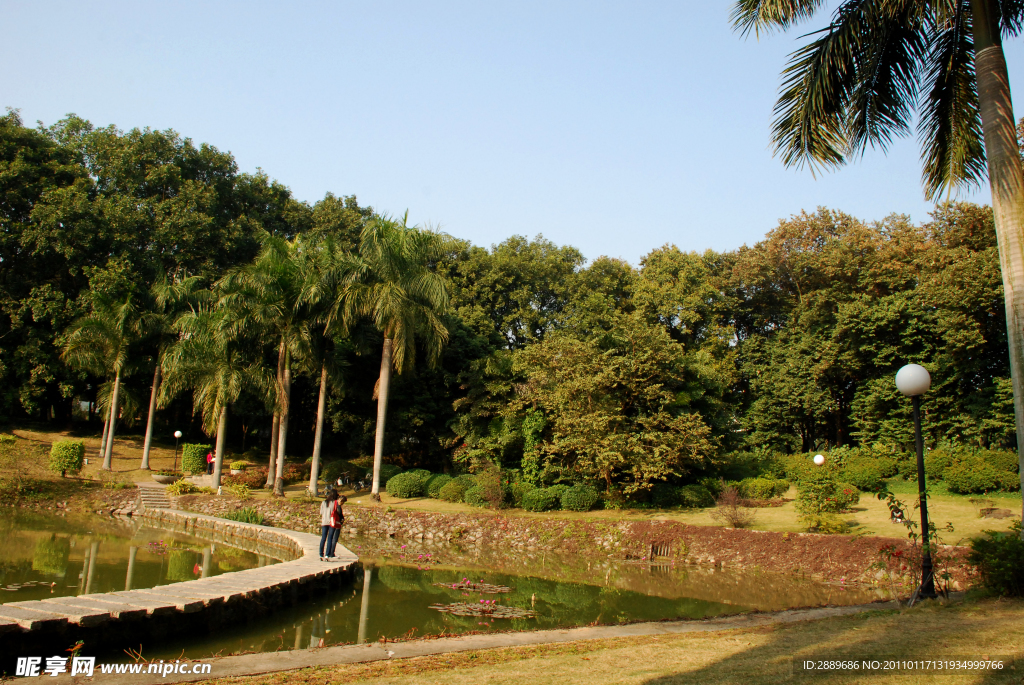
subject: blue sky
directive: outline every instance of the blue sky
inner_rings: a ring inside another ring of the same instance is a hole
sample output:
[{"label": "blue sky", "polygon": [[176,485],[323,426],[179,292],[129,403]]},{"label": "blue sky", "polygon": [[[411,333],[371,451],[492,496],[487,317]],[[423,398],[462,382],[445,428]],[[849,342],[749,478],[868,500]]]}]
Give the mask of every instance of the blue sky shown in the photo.
[{"label": "blue sky", "polygon": [[[810,172],[784,168],[770,151],[769,130],[781,69],[803,30],[756,40],[738,37],[728,26],[729,2],[519,2],[515,3],[395,2],[266,3],[262,2],[41,2],[0,0],[0,105],[19,108],[25,121],[52,123],[71,111],[101,126],[169,128],[234,154],[242,171],[264,170],[311,204],[328,192],[357,195],[362,204],[435,226],[485,247],[518,233],[576,245],[590,259],[604,254],[637,262],[647,251],[669,242],[685,250],[730,249],[757,241],[783,217],[819,206],[841,209],[868,221],[899,211],[923,222],[931,206],[923,199],[916,139],[899,140],[886,155],[871,151],[858,163],[815,179]],[[1012,89],[1024,98],[1024,54],[1019,41],[1006,45]],[[988,188],[963,198],[987,204]]]}]

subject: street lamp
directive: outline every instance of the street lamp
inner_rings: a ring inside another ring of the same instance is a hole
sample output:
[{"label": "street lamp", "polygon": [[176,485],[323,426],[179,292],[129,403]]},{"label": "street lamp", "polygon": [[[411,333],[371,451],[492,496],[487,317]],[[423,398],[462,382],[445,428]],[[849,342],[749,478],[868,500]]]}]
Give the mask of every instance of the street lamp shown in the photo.
[{"label": "street lamp", "polygon": [[920,397],[930,388],[931,380],[928,371],[922,366],[915,364],[907,364],[897,372],[895,379],[896,386],[902,394],[911,397],[912,401],[915,430],[917,464],[922,533],[922,580],[919,592],[922,597],[936,598],[930,549],[926,487],[920,414]]},{"label": "street lamp", "polygon": [[174,436],[176,440],[174,458],[174,462],[172,470],[176,472],[176,466],[178,447],[178,440],[182,437],[182,433],[180,430],[174,432]]}]

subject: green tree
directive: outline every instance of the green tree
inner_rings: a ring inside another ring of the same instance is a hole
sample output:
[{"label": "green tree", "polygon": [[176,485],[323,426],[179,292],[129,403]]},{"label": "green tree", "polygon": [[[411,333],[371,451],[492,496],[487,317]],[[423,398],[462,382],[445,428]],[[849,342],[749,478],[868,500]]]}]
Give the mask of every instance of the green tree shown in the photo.
[{"label": "green tree", "polygon": [[96,374],[114,376],[106,436],[103,447],[103,470],[111,470],[112,448],[117,424],[119,395],[122,378],[130,372],[132,359],[130,349],[140,336],[140,324],[143,312],[137,294],[130,291],[117,298],[99,292],[94,295],[92,313],[79,319],[72,325],[64,343],[62,358],[70,365]]},{"label": "green tree", "polygon": [[[1021,164],[1002,38],[1017,35],[1024,26],[1024,5],[1006,0],[968,0],[961,2],[886,2],[882,0],[846,0],[839,5],[828,27],[794,53],[786,69],[773,127],[773,140],[786,165],[839,166],[871,145],[885,149],[894,137],[907,135],[916,104],[920,112],[919,132],[923,147],[924,183],[927,196],[934,200],[953,187],[980,183],[987,165],[1001,265],[1022,488],[1024,484],[1024,295],[1024,243],[1024,169]],[[737,0],[733,12],[734,25],[744,33],[787,28],[814,16],[822,3],[813,1]]]},{"label": "green tree", "polygon": [[379,481],[384,445],[388,397],[392,371],[398,374],[414,363],[417,341],[424,347],[429,365],[436,363],[449,336],[442,317],[448,308],[449,298],[448,283],[435,269],[438,261],[450,257],[458,245],[446,234],[408,226],[405,219],[401,221],[382,216],[374,219],[362,230],[358,260],[354,265],[355,280],[347,295],[352,311],[368,317],[384,337],[380,375],[375,393],[378,403],[375,437],[372,495],[379,500]]}]

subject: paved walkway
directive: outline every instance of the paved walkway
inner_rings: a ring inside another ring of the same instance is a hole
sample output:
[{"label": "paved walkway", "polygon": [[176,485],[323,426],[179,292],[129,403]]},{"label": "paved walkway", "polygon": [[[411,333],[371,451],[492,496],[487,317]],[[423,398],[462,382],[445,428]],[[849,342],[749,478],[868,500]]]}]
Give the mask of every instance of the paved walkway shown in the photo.
[{"label": "paved walkway", "polygon": [[[377,643],[329,647],[310,650],[280,651],[232,656],[200,661],[211,664],[210,675],[175,674],[105,675],[96,675],[98,683],[131,683],[135,685],[148,685],[157,683],[198,681],[212,678],[246,676],[311,667],[359,663],[487,649],[626,637],[704,632],[748,628],[849,615],[888,608],[888,602],[863,605],[796,610],[759,614],[746,614],[720,619],[693,621],[643,623],[620,626],[601,626],[570,629],[488,634],[436,639],[425,639],[383,644]],[[56,682],[89,682],[80,677],[61,676]]]}]

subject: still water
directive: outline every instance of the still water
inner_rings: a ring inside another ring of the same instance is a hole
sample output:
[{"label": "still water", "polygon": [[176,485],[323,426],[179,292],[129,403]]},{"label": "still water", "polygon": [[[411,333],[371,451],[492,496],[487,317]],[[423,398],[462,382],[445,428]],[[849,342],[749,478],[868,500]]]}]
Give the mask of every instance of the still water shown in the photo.
[{"label": "still water", "polygon": [[53,597],[147,588],[276,563],[277,559],[217,543],[197,536],[143,526],[139,521],[93,515],[65,516],[8,508],[0,508],[0,603],[43,599]]}]

